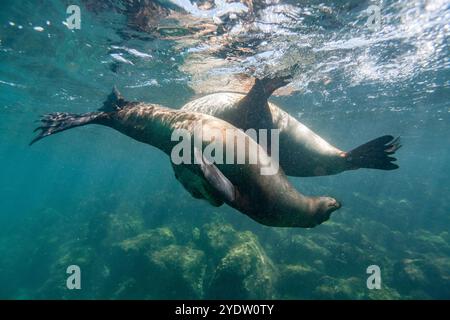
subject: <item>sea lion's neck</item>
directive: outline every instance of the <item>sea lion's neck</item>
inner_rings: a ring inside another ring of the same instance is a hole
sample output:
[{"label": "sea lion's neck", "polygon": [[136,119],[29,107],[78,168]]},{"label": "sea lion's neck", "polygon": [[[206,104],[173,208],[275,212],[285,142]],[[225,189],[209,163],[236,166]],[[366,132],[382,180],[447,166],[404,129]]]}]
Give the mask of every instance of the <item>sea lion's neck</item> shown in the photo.
[{"label": "sea lion's neck", "polygon": [[243,205],[243,208],[238,208],[242,211],[245,212],[254,219],[268,226],[289,227],[310,227],[314,224],[313,219],[317,209],[316,201],[312,198],[303,195],[296,190],[288,181],[282,173],[276,176],[272,176],[264,182],[262,188],[260,189],[261,195],[260,201],[247,201],[241,200],[239,204]]},{"label": "sea lion's neck", "polygon": [[283,226],[290,227],[310,227],[313,223],[313,218],[316,211],[316,204],[313,198],[308,197],[301,194],[294,189],[284,194],[281,199],[280,203],[282,207],[280,211],[284,213],[279,217],[280,222]]}]

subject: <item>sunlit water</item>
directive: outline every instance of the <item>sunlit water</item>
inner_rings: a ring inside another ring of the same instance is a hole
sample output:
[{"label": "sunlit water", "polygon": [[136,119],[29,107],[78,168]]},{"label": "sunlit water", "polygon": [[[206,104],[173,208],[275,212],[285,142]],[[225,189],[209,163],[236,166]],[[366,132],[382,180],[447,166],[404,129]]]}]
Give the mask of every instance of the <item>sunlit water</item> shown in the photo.
[{"label": "sunlit water", "polygon": [[[448,1],[336,1],[325,5],[317,1],[272,1],[258,1],[252,20],[240,12],[246,2],[217,10],[196,8],[188,1],[167,1],[166,6],[179,13],[183,5],[192,17],[204,19],[210,24],[226,26],[213,43],[210,36],[166,37],[135,27],[120,1],[73,1],[81,7],[81,30],[69,30],[64,24],[68,1],[2,1],[0,7],[0,297],[12,299],[37,298],[320,298],[368,299],[450,298],[450,128],[449,37],[450,5]],[[191,54],[206,52],[216,45],[224,34],[233,36],[234,42],[251,49],[244,54],[230,53],[231,63],[207,70],[210,75],[226,75],[243,72],[260,76],[293,70],[292,94],[271,99],[332,143],[345,150],[384,134],[401,135],[403,147],[398,153],[400,169],[392,172],[361,170],[320,178],[289,178],[302,193],[313,195],[328,194],[342,200],[344,206],[326,223],[311,230],[268,228],[225,206],[216,209],[190,196],[175,179],[167,157],[157,150],[104,127],[90,126],[62,133],[29,147],[39,115],[56,111],[81,113],[98,109],[115,84],[129,100],[149,101],[177,109],[197,95],[189,85],[193,77],[181,68]],[[66,289],[67,265],[79,265],[82,271],[82,290]],[[370,265],[379,265],[383,282],[380,290],[368,290],[366,268]],[[375,32],[366,26],[370,4],[381,7],[381,25]]]}]

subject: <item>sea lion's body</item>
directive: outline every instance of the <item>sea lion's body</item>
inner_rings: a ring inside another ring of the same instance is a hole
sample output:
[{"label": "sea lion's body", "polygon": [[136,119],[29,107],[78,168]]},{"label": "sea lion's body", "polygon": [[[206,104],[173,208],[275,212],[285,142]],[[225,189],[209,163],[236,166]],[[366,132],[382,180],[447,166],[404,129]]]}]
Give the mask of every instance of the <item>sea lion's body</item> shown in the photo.
[{"label": "sea lion's body", "polygon": [[386,170],[397,169],[397,165],[392,163],[396,158],[387,157],[396,151],[400,146],[397,140],[390,136],[383,136],[349,152],[345,152],[335,147],[326,141],[313,131],[273,103],[269,102],[268,98],[274,90],[285,84],[284,78],[272,80],[270,79],[256,80],[254,85],[248,94],[224,92],[211,94],[194,100],[184,105],[181,110],[192,112],[198,112],[210,115],[224,120],[243,130],[254,129],[280,129],[279,144],[279,158],[280,165],[288,176],[296,176],[301,177],[331,175],[347,170],[362,168],[373,168]]},{"label": "sea lion's body", "polygon": [[[104,108],[98,112],[79,115],[61,113],[51,114],[43,118],[42,131],[32,143],[46,136],[74,127],[89,124],[99,124],[113,128],[134,139],[153,146],[169,155],[178,142],[171,139],[172,133],[177,129],[184,129],[192,136],[200,120],[204,132],[216,129],[223,130],[233,130],[244,138],[247,144],[257,149],[260,156],[256,164],[251,164],[247,161],[243,164],[208,164],[198,165],[193,161],[189,164],[174,165],[177,178],[195,198],[204,198],[214,205],[219,205],[224,202],[259,222],[268,226],[291,227],[312,227],[328,219],[332,211],[340,207],[339,203],[334,199],[326,197],[319,197],[313,198],[304,196],[297,192],[288,181],[282,170],[272,175],[261,175],[262,163],[268,163],[272,160],[259,145],[244,133],[225,121],[203,114],[170,109],[152,104],[126,102],[115,94],[105,104]],[[201,142],[203,147],[212,141],[205,139]],[[224,145],[231,142],[227,140]]]},{"label": "sea lion's body", "polygon": [[[246,97],[244,94],[227,92],[211,94],[195,100],[184,105],[181,110],[188,111],[205,113],[224,120],[243,130],[251,129],[280,129],[279,147],[280,157],[280,164],[287,175],[301,177],[327,175],[335,174],[345,170],[350,169],[343,156],[344,152],[333,146],[326,141],[286,112],[281,109],[276,105],[270,102],[265,106],[268,110],[254,117],[245,115],[243,108],[239,106],[239,102]],[[260,112],[261,108],[253,108],[254,112]]]}]

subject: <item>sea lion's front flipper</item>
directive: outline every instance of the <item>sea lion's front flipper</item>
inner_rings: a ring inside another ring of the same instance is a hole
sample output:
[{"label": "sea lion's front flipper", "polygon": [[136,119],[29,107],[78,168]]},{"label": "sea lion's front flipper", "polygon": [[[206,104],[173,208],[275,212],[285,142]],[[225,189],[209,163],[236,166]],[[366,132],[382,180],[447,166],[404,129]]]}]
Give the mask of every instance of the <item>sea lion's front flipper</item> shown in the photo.
[{"label": "sea lion's front flipper", "polygon": [[237,108],[244,114],[257,114],[263,112],[269,112],[268,105],[268,99],[270,95],[267,94],[265,88],[265,80],[255,79],[254,84],[248,93],[238,103]]},{"label": "sea lion's front flipper", "polygon": [[190,165],[186,165],[182,164],[176,165],[172,163],[176,179],[180,182],[185,189],[191,194],[191,196],[197,199],[204,199],[212,205],[218,207],[222,205],[223,201],[221,197],[213,189],[210,185],[208,181],[204,178],[202,173],[199,172]]},{"label": "sea lion's front flipper", "polygon": [[279,76],[275,77],[268,77],[260,79],[255,79],[254,85],[247,94],[237,104],[234,117],[229,116],[226,120],[238,127],[245,130],[250,129],[272,129],[273,125],[272,113],[268,103],[268,99],[274,91],[288,84],[291,79],[291,76]]},{"label": "sea lion's front flipper", "polygon": [[98,110],[100,111],[107,112],[113,112],[121,109],[129,103],[129,102],[125,100],[116,87],[114,86],[112,91],[104,102],[102,107]]},{"label": "sea lion's front flipper", "polygon": [[233,203],[235,201],[236,193],[234,185],[230,182],[216,166],[205,158],[201,152],[198,148],[194,148],[194,156],[196,161],[199,165],[199,167],[205,179],[209,184],[218,194],[223,200],[229,203]]},{"label": "sea lion's front flipper", "polygon": [[260,79],[261,80],[257,79],[257,81],[260,81],[264,89],[265,94],[268,99],[277,89],[278,89],[287,85],[291,82],[292,78],[291,74],[286,76],[282,76],[268,77]]}]

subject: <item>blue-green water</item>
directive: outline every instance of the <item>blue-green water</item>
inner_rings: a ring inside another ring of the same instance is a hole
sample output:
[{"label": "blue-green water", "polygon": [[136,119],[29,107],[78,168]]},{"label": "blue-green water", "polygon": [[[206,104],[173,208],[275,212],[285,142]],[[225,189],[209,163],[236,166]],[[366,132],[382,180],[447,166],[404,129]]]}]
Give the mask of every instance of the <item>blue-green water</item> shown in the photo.
[{"label": "blue-green water", "polygon": [[[265,1],[255,1],[256,21],[274,19],[279,23],[263,24],[239,41],[254,50],[244,55],[230,54],[236,61],[211,72],[222,76],[248,70],[260,72],[299,62],[301,67],[294,77],[292,94],[271,99],[336,146],[347,150],[383,134],[401,135],[403,145],[397,156],[401,169],[393,171],[358,170],[327,177],[289,178],[296,188],[309,195],[331,195],[343,201],[343,206],[329,221],[313,229],[285,229],[265,227],[227,206],[215,208],[190,196],[175,179],[168,158],[159,151],[102,126],[89,126],[58,134],[29,147],[39,114],[58,111],[79,113],[97,110],[115,84],[128,99],[151,102],[177,108],[199,95],[192,82],[199,81],[189,70],[202,67],[204,60],[190,62],[191,68],[186,68],[190,56],[221,33],[203,36],[165,37],[150,27],[140,28],[123,1],[2,1],[0,5],[0,298],[17,299],[65,298],[150,299],[172,298],[399,299],[450,299],[450,108],[449,57],[450,3],[446,1],[381,1],[381,30],[371,32],[365,25],[367,7],[377,1],[335,1],[323,6],[319,1],[279,2],[296,8],[293,25],[264,11]],[[81,6],[81,30],[69,30],[63,23],[69,3]],[[77,264],[82,270],[81,290],[66,289],[66,267]],[[377,264],[381,269],[382,289],[368,290],[366,267]],[[182,12],[175,4],[162,3],[175,12]],[[221,19],[230,30],[237,21]],[[177,24],[168,18],[157,25],[161,26]],[[215,56],[225,56],[226,48]],[[153,1],[141,2],[149,6]]]}]

